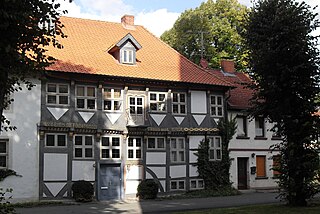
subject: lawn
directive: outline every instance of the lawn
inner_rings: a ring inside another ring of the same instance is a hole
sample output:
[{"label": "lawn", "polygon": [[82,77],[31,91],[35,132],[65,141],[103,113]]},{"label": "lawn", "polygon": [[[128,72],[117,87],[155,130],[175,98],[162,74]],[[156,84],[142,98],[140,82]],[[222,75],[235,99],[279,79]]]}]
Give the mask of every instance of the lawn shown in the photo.
[{"label": "lawn", "polygon": [[276,204],[260,205],[248,206],[229,208],[221,208],[206,210],[195,211],[183,212],[178,212],[175,214],[180,214],[184,213],[189,214],[279,214],[319,214],[320,212],[320,204],[316,203],[318,204],[311,204],[310,206],[306,207],[290,207],[283,205]]}]

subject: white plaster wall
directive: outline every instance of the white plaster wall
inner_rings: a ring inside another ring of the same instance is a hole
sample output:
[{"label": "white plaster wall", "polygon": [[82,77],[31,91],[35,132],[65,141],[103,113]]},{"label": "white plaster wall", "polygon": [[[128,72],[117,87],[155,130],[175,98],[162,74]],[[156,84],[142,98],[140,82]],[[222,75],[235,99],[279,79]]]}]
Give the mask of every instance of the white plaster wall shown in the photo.
[{"label": "white plaster wall", "polygon": [[72,180],[74,181],[81,180],[94,181],[95,179],[95,161],[72,161]]},{"label": "white plaster wall", "polygon": [[186,166],[184,165],[179,165],[177,166],[170,166],[170,177],[173,178],[186,177]]},{"label": "white plaster wall", "polygon": [[[147,167],[156,174],[157,178],[165,178],[166,176],[166,168],[164,167]],[[147,178],[151,178],[153,177],[149,177]],[[150,174],[149,176],[151,176]]]},{"label": "white plaster wall", "polygon": [[137,188],[140,182],[141,181],[127,181],[126,183],[126,187],[125,194],[133,194],[137,193]]},{"label": "white plaster wall", "polygon": [[126,179],[142,179],[143,177],[143,166],[133,165],[127,165],[126,168]]},{"label": "white plaster wall", "polygon": [[199,176],[199,175],[197,171],[197,166],[189,165],[189,176],[192,177]]},{"label": "white plaster wall", "polygon": [[44,156],[44,181],[66,181],[67,179],[67,166],[68,154],[49,153],[45,153]]},{"label": "white plaster wall", "polygon": [[203,136],[189,136],[189,148],[192,149],[198,149],[198,147],[200,143],[205,137]]},{"label": "white plaster wall", "polygon": [[191,91],[191,113],[207,113],[207,100],[206,91]]},{"label": "white plaster wall", "polygon": [[10,111],[4,111],[5,116],[11,121],[11,125],[17,126],[17,130],[0,133],[0,138],[5,139],[9,139],[9,147],[8,168],[13,169],[23,177],[10,176],[1,182],[1,188],[13,188],[13,201],[27,201],[38,200],[39,190],[39,162],[38,157],[39,145],[38,140],[37,125],[40,121],[40,111],[41,89],[40,80],[34,79],[30,81],[37,85],[29,91],[24,87],[22,91],[16,92],[13,94],[14,102],[10,107]]},{"label": "white plaster wall", "polygon": [[147,152],[146,155],[146,163],[147,165],[156,164],[166,164],[166,153],[164,152]]},{"label": "white plaster wall", "polygon": [[[163,180],[161,181],[160,182],[164,190],[165,193],[166,191],[166,181]],[[159,187],[159,191],[160,193],[160,189]]]}]

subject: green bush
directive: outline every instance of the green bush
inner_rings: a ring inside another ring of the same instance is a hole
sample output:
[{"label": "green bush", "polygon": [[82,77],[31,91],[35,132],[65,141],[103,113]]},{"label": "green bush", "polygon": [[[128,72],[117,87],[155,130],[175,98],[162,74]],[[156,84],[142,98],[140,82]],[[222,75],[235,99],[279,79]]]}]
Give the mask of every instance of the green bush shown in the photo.
[{"label": "green bush", "polygon": [[138,186],[137,191],[137,197],[141,198],[142,199],[153,199],[157,198],[158,191],[159,189],[159,185],[154,180],[150,179],[145,179],[147,180],[143,180]]},{"label": "green bush", "polygon": [[94,192],[94,188],[92,184],[90,182],[82,180],[78,180],[80,181],[75,181],[72,186],[73,198],[78,202],[88,202],[92,201]]}]

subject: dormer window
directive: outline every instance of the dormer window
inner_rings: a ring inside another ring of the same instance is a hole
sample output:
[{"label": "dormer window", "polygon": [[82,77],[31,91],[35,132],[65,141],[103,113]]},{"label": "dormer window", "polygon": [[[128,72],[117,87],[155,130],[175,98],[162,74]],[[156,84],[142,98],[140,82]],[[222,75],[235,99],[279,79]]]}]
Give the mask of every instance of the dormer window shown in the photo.
[{"label": "dormer window", "polygon": [[135,65],[137,60],[136,59],[136,53],[139,49],[143,48],[142,47],[130,33],[129,33],[125,36],[118,42],[114,45],[109,48],[108,51],[114,58],[118,60],[120,64]]}]

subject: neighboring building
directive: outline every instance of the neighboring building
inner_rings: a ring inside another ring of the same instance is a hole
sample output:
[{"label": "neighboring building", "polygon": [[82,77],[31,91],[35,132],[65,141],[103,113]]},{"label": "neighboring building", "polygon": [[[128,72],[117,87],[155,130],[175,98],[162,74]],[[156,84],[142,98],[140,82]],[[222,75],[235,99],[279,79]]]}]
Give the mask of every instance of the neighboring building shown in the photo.
[{"label": "neighboring building", "polygon": [[253,91],[245,86],[251,81],[247,75],[243,73],[235,71],[233,61],[224,60],[221,66],[223,70],[218,70],[212,71],[215,75],[234,84],[236,88],[230,90],[227,94],[228,98],[227,99],[228,107],[227,105],[228,117],[232,118],[236,117],[237,123],[237,131],[233,138],[230,142],[229,147],[231,162],[230,175],[230,179],[236,189],[260,189],[277,188],[276,178],[279,172],[272,170],[274,164],[277,164],[278,151],[273,151],[270,147],[275,144],[280,142],[281,138],[273,134],[275,133],[269,130],[274,126],[261,117],[253,118],[248,118],[248,110],[251,106],[249,101],[253,94]]}]

